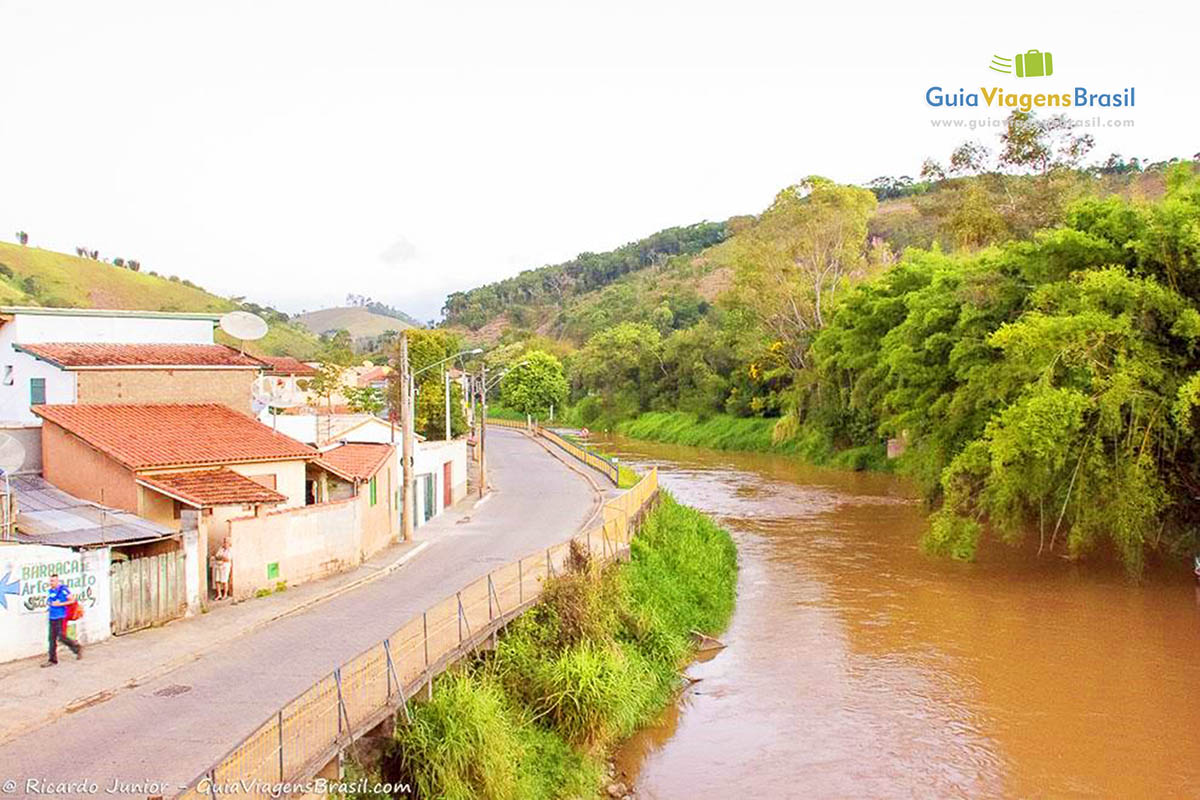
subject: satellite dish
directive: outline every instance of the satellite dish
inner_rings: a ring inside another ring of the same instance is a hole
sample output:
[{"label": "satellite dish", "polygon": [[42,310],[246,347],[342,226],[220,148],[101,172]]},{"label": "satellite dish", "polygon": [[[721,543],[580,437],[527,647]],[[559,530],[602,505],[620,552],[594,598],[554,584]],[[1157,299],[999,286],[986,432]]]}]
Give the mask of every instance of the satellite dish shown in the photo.
[{"label": "satellite dish", "polygon": [[15,438],[6,434],[0,434],[0,472],[6,476],[10,475],[18,471],[24,465],[26,454],[24,446]]},{"label": "satellite dish", "polygon": [[244,341],[251,341],[261,339],[268,331],[268,325],[262,318],[252,313],[244,311],[233,311],[221,316],[219,323],[220,328],[231,337]]},{"label": "satellite dish", "polygon": [[291,408],[305,405],[306,399],[303,393],[299,391],[292,381],[280,381],[270,376],[261,376],[254,381],[251,388],[252,397],[255,406],[261,405],[260,409],[269,407],[280,408]]}]

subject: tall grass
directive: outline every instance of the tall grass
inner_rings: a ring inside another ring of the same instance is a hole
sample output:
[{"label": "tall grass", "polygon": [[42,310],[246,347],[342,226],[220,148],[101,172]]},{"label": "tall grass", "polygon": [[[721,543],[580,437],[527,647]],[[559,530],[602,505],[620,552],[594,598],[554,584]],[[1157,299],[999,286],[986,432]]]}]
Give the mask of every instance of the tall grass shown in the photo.
[{"label": "tall grass", "polygon": [[526,415],[516,410],[505,407],[498,404],[489,403],[487,410],[488,417],[498,419],[510,420],[523,422],[526,421]]},{"label": "tall grass", "polygon": [[667,443],[723,449],[768,452],[795,452],[794,444],[789,443],[775,443],[772,438],[776,419],[755,417],[740,418],[721,414],[701,421],[696,415],[684,412],[648,412],[617,425],[618,432],[636,438]]},{"label": "tall grass", "polygon": [[778,453],[799,456],[810,463],[848,469],[888,470],[892,467],[886,458],[886,445],[882,443],[859,447],[839,447],[820,431],[802,426],[796,437],[777,441],[775,434],[776,419],[755,417],[743,418],[720,414],[703,420],[688,412],[646,412],[635,418],[617,424],[616,431],[629,437],[672,444],[706,447],[714,449]]},{"label": "tall grass", "polygon": [[436,681],[433,702],[411,705],[412,724],[399,726],[382,767],[384,780],[409,780],[423,798],[504,800],[596,796],[602,778],[601,759],[611,747],[657,715],[673,697],[679,685],[678,669],[692,654],[691,632],[716,633],[727,624],[735,603],[736,550],[728,534],[703,515],[666,497],[647,517],[633,543],[630,562],[600,569],[585,551],[574,551],[568,573],[548,581],[540,603],[513,624],[493,654]]}]

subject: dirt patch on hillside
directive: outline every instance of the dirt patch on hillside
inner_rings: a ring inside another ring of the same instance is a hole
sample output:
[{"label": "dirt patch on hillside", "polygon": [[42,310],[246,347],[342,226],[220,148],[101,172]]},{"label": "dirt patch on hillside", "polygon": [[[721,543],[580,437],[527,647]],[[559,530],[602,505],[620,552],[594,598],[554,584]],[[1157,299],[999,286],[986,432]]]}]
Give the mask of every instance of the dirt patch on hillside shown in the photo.
[{"label": "dirt patch on hillside", "polygon": [[734,274],[731,267],[719,267],[701,278],[697,283],[696,290],[701,297],[710,303],[732,287]]}]

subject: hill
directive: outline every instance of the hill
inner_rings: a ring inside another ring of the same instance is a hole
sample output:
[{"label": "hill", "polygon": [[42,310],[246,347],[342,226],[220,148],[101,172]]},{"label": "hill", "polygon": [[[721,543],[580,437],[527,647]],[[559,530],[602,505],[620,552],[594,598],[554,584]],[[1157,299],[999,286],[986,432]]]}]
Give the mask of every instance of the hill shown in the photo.
[{"label": "hill", "polygon": [[355,341],[378,337],[390,331],[398,331],[418,327],[410,317],[401,318],[379,313],[362,306],[345,306],[307,312],[293,317],[293,321],[303,326],[309,331],[317,336],[331,331],[346,330]]},{"label": "hill", "polygon": [[[193,311],[219,313],[240,309],[260,314],[269,322],[269,332],[262,340],[246,345],[249,351],[262,355],[291,355],[305,360],[315,357],[321,345],[306,328],[289,323],[285,314],[252,303],[238,302],[212,294],[186,280],[133,270],[99,261],[0,241],[0,304],[84,308],[108,308],[165,311]],[[227,341],[219,331],[218,340]]]},{"label": "hill", "polygon": [[[627,321],[648,323],[664,332],[691,327],[713,309],[719,297],[732,285],[740,232],[756,226],[758,217],[747,215],[719,223],[706,222],[666,230],[606,253],[584,253],[569,262],[525,271],[516,276],[464,292],[453,293],[446,300],[443,325],[473,341],[489,344],[502,340],[507,333],[541,335],[578,346],[599,330]],[[1087,195],[1118,195],[1148,200],[1163,196],[1163,164],[1119,172],[1101,169],[1061,171],[1052,177],[990,174],[919,182],[881,177],[870,185],[880,201],[869,223],[871,239],[898,255],[909,247],[975,250],[988,244],[1031,237],[1034,230],[1059,222],[1069,201]]]}]

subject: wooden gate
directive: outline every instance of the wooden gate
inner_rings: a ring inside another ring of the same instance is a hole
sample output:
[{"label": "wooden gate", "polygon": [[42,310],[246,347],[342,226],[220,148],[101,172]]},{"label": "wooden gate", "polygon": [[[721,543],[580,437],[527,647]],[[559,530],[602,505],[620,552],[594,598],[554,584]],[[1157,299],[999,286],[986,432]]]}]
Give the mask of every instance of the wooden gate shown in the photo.
[{"label": "wooden gate", "polygon": [[181,549],[173,552],[112,563],[110,573],[111,577],[112,631],[115,636],[159,624],[183,615],[187,607],[185,561],[184,553]]}]

